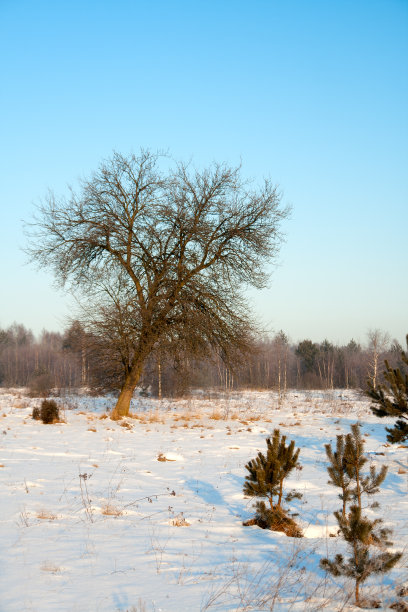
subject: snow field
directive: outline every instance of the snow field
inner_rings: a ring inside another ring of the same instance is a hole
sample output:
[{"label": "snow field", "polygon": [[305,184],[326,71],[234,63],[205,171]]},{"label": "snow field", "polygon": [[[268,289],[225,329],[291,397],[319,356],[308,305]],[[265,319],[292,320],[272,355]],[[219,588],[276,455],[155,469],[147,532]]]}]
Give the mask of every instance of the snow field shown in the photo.
[{"label": "snow field", "polygon": [[[319,569],[320,557],[346,551],[343,542],[335,536],[338,528],[332,512],[340,507],[337,489],[327,484],[325,442],[335,442],[337,434],[348,433],[350,424],[360,419],[370,460],[378,467],[387,463],[390,472],[375,499],[382,505],[378,513],[393,530],[395,550],[408,551],[408,483],[407,448],[386,445],[384,426],[391,421],[374,418],[365,399],[352,392],[290,392],[280,407],[276,394],[268,392],[245,392],[226,395],[198,393],[189,399],[174,401],[137,398],[132,404],[132,417],[117,423],[105,417],[114,400],[82,396],[59,398],[65,422],[48,426],[31,419],[32,407],[39,404],[16,391],[0,394],[0,460],[1,495],[0,612],[62,612],[246,610],[352,610],[351,585],[341,578],[334,580]],[[241,524],[252,515],[252,501],[241,494],[247,461],[266,448],[265,439],[276,426],[301,448],[300,466],[287,481],[285,490],[297,489],[304,498],[291,502],[290,508],[296,512],[306,537],[299,539]],[[397,599],[395,592],[408,580],[406,553],[399,565],[386,575],[369,580],[363,590],[389,604]]]}]

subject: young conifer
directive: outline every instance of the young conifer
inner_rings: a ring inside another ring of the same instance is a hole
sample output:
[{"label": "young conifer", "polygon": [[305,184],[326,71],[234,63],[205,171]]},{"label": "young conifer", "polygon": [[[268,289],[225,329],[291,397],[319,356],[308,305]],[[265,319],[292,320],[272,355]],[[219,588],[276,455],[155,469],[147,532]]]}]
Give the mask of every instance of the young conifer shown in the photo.
[{"label": "young conifer", "polygon": [[249,473],[246,477],[244,485],[244,494],[249,496],[264,497],[268,499],[271,509],[275,506],[273,498],[278,495],[276,506],[281,507],[283,491],[283,481],[296,466],[299,457],[300,449],[295,450],[295,442],[291,440],[290,445],[286,446],[286,436],[281,437],[279,429],[275,429],[273,433],[273,438],[266,438],[267,450],[266,456],[260,451],[255,459],[249,461],[245,466]]},{"label": "young conifer", "polygon": [[342,512],[343,518],[346,514],[347,503],[351,496],[351,478],[348,476],[345,465],[344,450],[344,435],[338,435],[336,443],[336,451],[333,452],[331,444],[325,444],[326,454],[331,464],[326,468],[330,477],[329,484],[339,487],[342,491],[339,496],[343,503]]},{"label": "young conifer", "polygon": [[[387,467],[383,465],[378,473],[372,465],[368,474],[361,472],[368,460],[364,453],[364,441],[361,436],[360,426],[358,423],[351,425],[351,432],[345,436],[337,436],[336,453],[332,451],[330,444],[326,445],[326,452],[331,464],[328,468],[331,483],[343,489],[340,497],[343,501],[342,511],[334,512],[341,534],[351,550],[351,557],[346,561],[341,554],[337,554],[333,560],[325,558],[320,561],[321,567],[335,576],[343,575],[355,579],[355,595],[356,605],[360,604],[359,586],[372,574],[388,572],[401,557],[401,553],[389,553],[385,548],[393,543],[388,541],[388,536],[392,531],[381,527],[381,519],[370,520],[362,514],[362,495],[370,496],[379,491],[379,487],[386,477]],[[352,498],[355,502],[346,515],[347,502]],[[370,549],[371,544],[378,548],[381,552],[372,553]]]},{"label": "young conifer", "polygon": [[[386,573],[401,559],[402,553],[390,553],[384,549],[393,544],[387,540],[391,530],[379,527],[382,520],[378,519],[371,521],[362,515],[359,506],[352,506],[348,515],[344,516],[340,511],[334,513],[336,517],[342,536],[350,548],[351,555],[346,561],[342,554],[337,554],[333,561],[326,558],[320,560],[320,566],[334,576],[346,576],[354,579],[355,603],[360,606],[360,586],[371,574]],[[380,551],[373,554],[370,547],[373,543]]]},{"label": "young conifer", "polygon": [[371,466],[368,474],[363,474],[362,469],[368,460],[364,453],[364,441],[361,436],[360,427],[358,423],[351,425],[351,432],[345,436],[341,435],[337,435],[336,448],[334,452],[330,444],[325,445],[326,453],[330,463],[327,469],[330,477],[329,484],[339,487],[342,491],[339,496],[343,503],[342,510],[342,516],[345,518],[348,502],[353,499],[361,509],[361,498],[362,494],[372,495],[378,492],[379,487],[386,477],[387,470],[387,466],[382,466],[377,474],[375,467]]},{"label": "young conifer", "polygon": [[350,492],[360,509],[362,508],[362,495],[365,494],[371,496],[379,491],[379,487],[385,479],[388,468],[383,465],[377,474],[374,465],[370,466],[369,474],[363,474],[362,469],[368,460],[364,453],[364,441],[361,436],[360,425],[357,423],[351,425],[351,433],[347,434],[345,438],[344,453],[344,466],[348,478],[355,483],[355,487]]},{"label": "young conifer", "polygon": [[291,440],[290,445],[286,445],[286,436],[281,436],[280,431],[275,428],[272,438],[266,438],[267,448],[266,455],[261,452],[245,466],[248,472],[243,489],[244,494],[253,497],[262,497],[268,499],[269,509],[263,501],[256,502],[255,507],[257,512],[255,519],[244,524],[256,524],[263,528],[273,528],[284,531],[288,535],[298,537],[302,535],[300,530],[292,519],[288,517],[285,511],[282,507],[283,485],[284,480],[297,465],[300,449],[295,449],[295,442]]},{"label": "young conifer", "polygon": [[[401,351],[401,361],[406,371],[402,372],[400,368],[392,369],[386,359],[385,362],[385,370],[383,374],[385,382],[374,387],[371,381],[368,381],[368,386],[367,395],[373,399],[375,405],[370,408],[376,416],[381,417],[390,416],[398,418],[395,424],[392,428],[385,428],[388,433],[387,440],[391,443],[400,443],[408,440],[408,351]],[[406,340],[408,349],[408,334]]]}]

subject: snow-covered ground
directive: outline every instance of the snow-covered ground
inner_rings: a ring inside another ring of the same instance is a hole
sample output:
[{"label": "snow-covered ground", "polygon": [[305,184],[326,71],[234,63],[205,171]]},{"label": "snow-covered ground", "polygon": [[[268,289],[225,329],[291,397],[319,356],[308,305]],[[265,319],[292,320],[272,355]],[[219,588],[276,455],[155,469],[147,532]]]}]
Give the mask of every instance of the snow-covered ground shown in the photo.
[{"label": "snow-covered ground", "polygon": [[[349,424],[361,421],[368,455],[375,466],[389,465],[389,473],[376,498],[382,507],[377,512],[393,530],[394,550],[404,551],[402,561],[388,574],[368,580],[361,592],[382,601],[384,609],[398,599],[396,593],[408,580],[408,448],[386,445],[385,425],[392,421],[374,418],[365,399],[350,391],[289,393],[280,408],[275,393],[258,392],[195,394],[192,398],[174,401],[137,398],[132,405],[133,417],[116,423],[105,416],[114,400],[81,396],[59,398],[65,423],[46,425],[31,419],[32,408],[41,402],[17,391],[0,393],[0,545],[0,612],[182,611],[227,610],[353,610],[352,585],[344,579],[327,576],[319,568],[319,558],[346,551],[341,538],[329,536],[337,532],[333,511],[341,507],[337,489],[327,484],[325,442],[335,442],[337,434],[349,432]],[[266,450],[265,439],[277,426],[301,448],[299,469],[287,481],[286,490],[297,489],[304,497],[289,504],[307,536],[298,540],[282,534],[241,525],[252,515],[253,500],[243,497],[244,465],[260,450]]]}]

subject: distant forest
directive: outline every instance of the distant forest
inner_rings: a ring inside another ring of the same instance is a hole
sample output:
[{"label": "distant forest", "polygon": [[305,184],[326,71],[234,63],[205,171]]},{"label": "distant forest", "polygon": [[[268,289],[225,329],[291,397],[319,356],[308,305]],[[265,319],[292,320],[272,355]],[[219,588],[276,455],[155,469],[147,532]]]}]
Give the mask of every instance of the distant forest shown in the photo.
[{"label": "distant forest", "polygon": [[[368,334],[366,346],[362,346],[351,339],[346,345],[338,346],[326,340],[319,344],[306,338],[297,344],[291,344],[284,332],[257,341],[252,352],[244,362],[228,368],[218,354],[209,355],[208,359],[198,361],[185,354],[153,354],[145,368],[141,385],[145,392],[161,396],[181,396],[196,388],[215,388],[229,390],[242,388],[269,389],[284,393],[286,389],[320,389],[345,388],[366,389],[368,378],[375,383],[381,381],[384,359],[388,360],[393,367],[400,367],[401,345],[396,341],[391,341],[385,333],[375,330]],[[52,392],[59,393],[84,387],[96,393],[120,390],[120,368],[109,362],[101,340],[84,331],[79,322],[74,322],[62,333],[43,331],[38,338],[22,324],[15,324],[5,329],[0,329],[0,385],[6,388],[27,387],[33,396],[47,395]]]}]

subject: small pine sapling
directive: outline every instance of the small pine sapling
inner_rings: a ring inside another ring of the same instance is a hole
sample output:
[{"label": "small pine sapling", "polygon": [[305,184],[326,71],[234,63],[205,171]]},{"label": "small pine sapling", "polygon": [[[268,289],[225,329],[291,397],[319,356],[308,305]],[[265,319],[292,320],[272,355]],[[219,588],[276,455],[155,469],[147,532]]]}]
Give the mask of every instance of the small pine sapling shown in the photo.
[{"label": "small pine sapling", "polygon": [[[362,514],[362,495],[371,496],[379,491],[379,487],[386,477],[387,467],[383,465],[378,473],[373,465],[366,475],[362,471],[368,459],[364,454],[364,441],[361,436],[360,427],[357,422],[351,426],[351,432],[345,436],[337,436],[337,445],[334,453],[330,444],[326,445],[326,452],[331,464],[327,467],[330,478],[330,483],[342,488],[340,496],[343,502],[342,510],[334,513],[339,527],[339,531],[351,550],[351,557],[346,562],[341,554],[337,554],[333,561],[326,558],[320,560],[321,567],[333,575],[338,576],[342,575],[353,578],[355,582],[355,603],[360,606],[360,586],[371,574],[388,572],[397,562],[401,557],[401,553],[390,553],[385,549],[392,544],[387,538],[392,531],[381,527],[381,519],[370,520]],[[346,515],[347,503],[351,498],[355,501]],[[369,546],[374,546],[381,551],[373,554]]]},{"label": "small pine sapling", "polygon": [[355,487],[349,492],[361,510],[362,506],[362,495],[365,494],[371,496],[379,491],[379,487],[385,479],[388,469],[386,466],[382,466],[378,473],[373,465],[370,466],[369,473],[364,475],[362,469],[368,460],[364,453],[364,441],[361,436],[360,425],[357,423],[351,425],[351,433],[347,434],[345,438],[344,453],[344,465],[347,476],[351,481],[355,483]]},{"label": "small pine sapling", "polygon": [[[395,444],[404,442],[408,440],[408,351],[401,351],[401,359],[402,367],[407,370],[403,373],[400,368],[393,369],[385,359],[384,384],[373,385],[372,381],[368,381],[368,386],[367,395],[375,402],[371,409],[374,414],[379,417],[391,416],[397,419],[394,426],[385,430],[388,432],[387,438],[388,442]],[[406,340],[408,350],[408,334]]]},{"label": "small pine sapling", "polygon": [[[346,561],[342,554],[337,554],[333,561],[326,558],[321,559],[320,567],[335,576],[345,576],[354,579],[355,602],[358,607],[361,603],[360,596],[360,587],[370,575],[389,572],[401,557],[403,553],[391,553],[384,549],[393,544],[387,540],[392,530],[382,528],[378,528],[382,521],[378,519],[371,521],[366,517],[362,517],[361,510],[358,506],[352,506],[346,517],[339,511],[334,513],[336,517],[342,536],[350,548],[351,555]],[[381,551],[372,554],[370,547],[374,543]]]},{"label": "small pine sapling", "polygon": [[281,436],[280,431],[275,428],[272,438],[266,438],[267,449],[266,456],[261,452],[245,466],[249,473],[246,477],[243,489],[244,494],[253,497],[259,497],[268,498],[269,508],[262,500],[255,503],[256,514],[255,518],[243,524],[256,524],[260,527],[283,531],[288,535],[298,537],[302,535],[301,531],[282,507],[283,487],[284,480],[297,465],[300,449],[295,449],[295,444],[293,440],[286,446],[286,436]]},{"label": "small pine sapling", "polygon": [[326,454],[331,464],[327,468],[328,473],[330,478],[329,483],[340,488],[342,492],[338,495],[343,503],[342,512],[342,516],[345,517],[347,504],[351,496],[351,479],[348,475],[346,469],[344,453],[344,435],[338,435],[336,442],[336,449],[334,453],[330,443],[325,445]]}]

